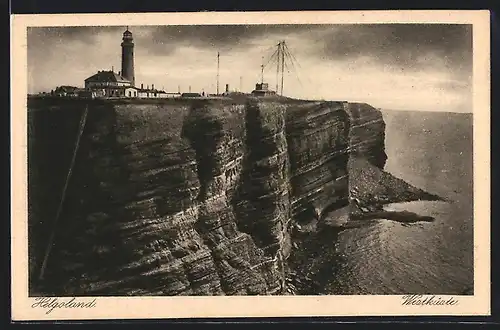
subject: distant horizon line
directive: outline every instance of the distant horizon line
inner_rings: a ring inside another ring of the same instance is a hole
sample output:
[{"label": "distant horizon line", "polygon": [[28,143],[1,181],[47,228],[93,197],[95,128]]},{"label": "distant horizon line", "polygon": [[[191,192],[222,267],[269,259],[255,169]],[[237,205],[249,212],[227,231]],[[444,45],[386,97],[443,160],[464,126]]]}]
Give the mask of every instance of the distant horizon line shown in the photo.
[{"label": "distant horizon line", "polygon": [[381,111],[388,111],[393,112],[391,111],[398,112],[424,112],[443,113],[447,113],[466,114],[473,114],[473,111],[464,112],[460,111],[451,111],[445,110],[447,111],[439,110],[425,110],[405,109],[395,109],[380,107],[376,107]]}]

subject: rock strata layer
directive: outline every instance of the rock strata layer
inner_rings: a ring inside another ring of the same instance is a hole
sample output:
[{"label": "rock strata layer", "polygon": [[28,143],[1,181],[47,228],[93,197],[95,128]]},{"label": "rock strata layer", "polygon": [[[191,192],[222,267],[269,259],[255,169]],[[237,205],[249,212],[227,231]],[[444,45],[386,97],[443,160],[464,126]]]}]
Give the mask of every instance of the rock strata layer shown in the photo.
[{"label": "rock strata layer", "polygon": [[[219,100],[139,103],[65,100],[29,100],[30,139],[29,153],[30,161],[29,221],[30,233],[30,284],[32,294],[77,295],[247,295],[282,294],[287,292],[287,273],[302,232],[317,233],[323,213],[344,207],[349,203],[349,177],[348,164],[350,154],[360,155],[373,165],[383,169],[387,157],[384,151],[384,124],[380,112],[369,105],[340,102],[316,102],[274,98],[262,99],[249,97],[242,100]],[[65,200],[62,214],[55,224],[51,222],[54,218],[74,146],[79,119],[85,108],[89,112]],[[52,244],[43,280],[38,277],[48,244]],[[53,242],[48,239],[53,230],[55,234]]]}]

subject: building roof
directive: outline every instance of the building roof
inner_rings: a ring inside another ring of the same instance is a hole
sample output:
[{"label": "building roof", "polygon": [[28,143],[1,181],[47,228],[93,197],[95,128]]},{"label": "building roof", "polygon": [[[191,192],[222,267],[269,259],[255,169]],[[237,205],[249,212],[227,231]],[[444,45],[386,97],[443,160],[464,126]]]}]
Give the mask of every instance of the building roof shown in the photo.
[{"label": "building roof", "polygon": [[182,93],[181,96],[184,97],[201,97],[202,95],[198,93]]},{"label": "building roof", "polygon": [[124,31],[123,35],[132,36],[132,33],[129,31],[128,26],[127,27],[126,31]]},{"label": "building roof", "polygon": [[166,94],[166,92],[162,90],[152,89],[137,88],[138,92],[146,92],[153,93]]},{"label": "building roof", "polygon": [[81,88],[73,86],[68,86],[62,85],[64,86],[60,86],[56,87],[55,91],[60,92],[58,91],[69,92],[73,92]]},{"label": "building roof", "polygon": [[250,93],[256,95],[256,94],[263,95],[272,95],[276,94],[276,92],[271,90],[254,90]]},{"label": "building roof", "polygon": [[85,79],[85,82],[89,81],[102,82],[126,82],[130,83],[131,82],[122,76],[112,71],[98,71],[97,73]]}]

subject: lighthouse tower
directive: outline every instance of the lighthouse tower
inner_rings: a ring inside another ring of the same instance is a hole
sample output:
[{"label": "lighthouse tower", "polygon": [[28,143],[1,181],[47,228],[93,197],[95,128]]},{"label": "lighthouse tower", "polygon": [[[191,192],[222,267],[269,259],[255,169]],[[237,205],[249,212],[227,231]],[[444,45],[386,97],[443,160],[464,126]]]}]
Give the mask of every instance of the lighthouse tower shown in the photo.
[{"label": "lighthouse tower", "polygon": [[135,86],[134,62],[134,46],[132,34],[127,28],[125,32],[124,31],[121,45],[122,49],[122,56],[121,75],[125,78],[131,82],[132,86]]}]

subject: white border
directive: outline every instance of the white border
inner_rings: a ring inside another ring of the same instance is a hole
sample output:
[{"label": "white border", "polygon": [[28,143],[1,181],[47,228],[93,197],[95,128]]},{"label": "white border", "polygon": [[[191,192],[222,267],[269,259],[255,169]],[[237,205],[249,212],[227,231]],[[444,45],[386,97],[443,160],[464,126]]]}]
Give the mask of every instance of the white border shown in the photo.
[{"label": "white border", "polygon": [[[243,317],[306,316],[387,316],[410,315],[490,315],[490,76],[490,24],[488,11],[360,11],[316,12],[230,12],[174,13],[18,15],[11,16],[11,96],[12,102],[11,115],[11,173],[12,237],[11,245],[12,261],[12,320],[126,319],[135,318]],[[91,309],[57,309],[46,315],[47,309],[31,308],[34,298],[28,298],[27,199],[27,97],[27,27],[56,26],[122,26],[126,25],[261,24],[329,24],[402,23],[438,23],[473,24],[474,63],[473,68],[474,176],[474,296],[457,296],[460,302],[454,306],[403,306],[401,296],[290,296],[180,297],[139,297],[121,298],[99,297],[96,302],[96,307]]]}]

